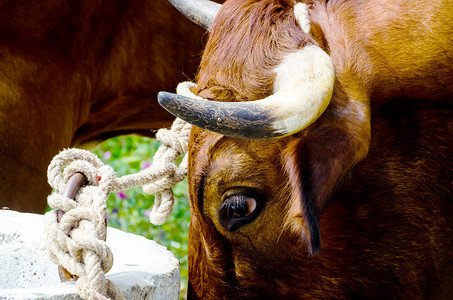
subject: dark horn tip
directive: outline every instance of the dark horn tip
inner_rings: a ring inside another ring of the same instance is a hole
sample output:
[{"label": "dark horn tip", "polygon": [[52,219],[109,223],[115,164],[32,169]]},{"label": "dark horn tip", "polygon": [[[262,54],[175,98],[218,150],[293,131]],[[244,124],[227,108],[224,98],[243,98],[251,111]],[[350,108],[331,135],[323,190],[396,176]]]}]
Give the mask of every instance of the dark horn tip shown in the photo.
[{"label": "dark horn tip", "polygon": [[157,96],[158,104],[165,108],[171,100],[171,95],[173,94],[168,92],[162,91],[160,91]]},{"label": "dark horn tip", "polygon": [[184,119],[185,112],[187,111],[186,103],[188,102],[192,102],[192,99],[173,93],[162,91],[158,93],[157,98],[159,105],[176,117],[181,117]]}]

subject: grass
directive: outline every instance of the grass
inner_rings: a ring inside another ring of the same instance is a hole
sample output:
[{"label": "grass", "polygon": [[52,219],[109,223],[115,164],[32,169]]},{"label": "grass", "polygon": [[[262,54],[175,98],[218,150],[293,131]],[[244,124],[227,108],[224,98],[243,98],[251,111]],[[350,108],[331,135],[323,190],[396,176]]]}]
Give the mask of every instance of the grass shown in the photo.
[{"label": "grass", "polygon": [[[151,239],[168,248],[179,259],[181,274],[181,299],[185,299],[187,291],[187,274],[188,270],[187,251],[188,230],[190,217],[186,180],[173,187],[176,202],[172,213],[167,222],[160,226],[155,226],[149,222],[149,213],[154,202],[154,195],[145,194],[141,188],[118,192],[110,194],[108,202],[108,225],[132,233]],[[129,136],[122,136],[107,140],[91,151],[113,168],[118,176],[135,173],[151,165],[152,159],[160,144],[154,139]]]}]

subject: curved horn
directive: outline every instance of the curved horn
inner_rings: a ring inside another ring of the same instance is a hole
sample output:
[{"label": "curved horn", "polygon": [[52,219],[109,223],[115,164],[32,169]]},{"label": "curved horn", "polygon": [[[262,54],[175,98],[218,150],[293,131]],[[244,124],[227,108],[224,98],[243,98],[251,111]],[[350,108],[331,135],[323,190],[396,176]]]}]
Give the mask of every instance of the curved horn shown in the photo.
[{"label": "curved horn", "polygon": [[221,4],[206,0],[167,0],[178,10],[187,18],[196,24],[200,26],[209,31],[212,23],[217,13],[221,7]]},{"label": "curved horn", "polygon": [[229,136],[250,139],[268,139],[284,137],[295,133],[310,125],[322,114],[329,104],[333,91],[335,76],[333,64],[329,56],[317,46],[310,45],[297,52],[290,54],[276,69],[276,76],[274,82],[274,94],[264,99],[246,102],[226,102],[208,101],[192,94],[187,83],[179,84],[178,89],[178,95],[164,92],[160,92],[158,96],[159,103],[172,114],[198,127]]}]

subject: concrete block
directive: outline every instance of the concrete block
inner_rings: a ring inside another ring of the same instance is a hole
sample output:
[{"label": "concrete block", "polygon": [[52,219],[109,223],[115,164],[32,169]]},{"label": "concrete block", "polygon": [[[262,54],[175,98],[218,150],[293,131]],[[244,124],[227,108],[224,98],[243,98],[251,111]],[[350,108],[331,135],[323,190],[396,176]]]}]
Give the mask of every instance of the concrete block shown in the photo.
[{"label": "concrete block", "polygon": [[[49,261],[45,248],[45,235],[43,225],[43,215],[21,213],[14,211],[0,210],[0,299],[80,299],[75,283],[61,283],[58,277],[57,266]],[[151,240],[109,227],[107,231],[107,243],[114,254],[114,264],[106,277],[119,287],[126,299],[152,299],[156,300],[179,299],[179,284],[180,276],[178,260],[164,247]]]}]

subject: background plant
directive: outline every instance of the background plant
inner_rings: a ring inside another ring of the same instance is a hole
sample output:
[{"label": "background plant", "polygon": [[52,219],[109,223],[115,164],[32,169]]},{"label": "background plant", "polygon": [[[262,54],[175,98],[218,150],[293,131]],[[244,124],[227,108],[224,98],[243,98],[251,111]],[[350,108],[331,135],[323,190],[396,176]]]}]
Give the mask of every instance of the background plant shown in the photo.
[{"label": "background plant", "polygon": [[[160,226],[155,226],[149,222],[149,213],[154,202],[154,195],[145,194],[141,188],[133,189],[126,191],[111,193],[108,202],[108,225],[132,233],[151,239],[168,248],[179,259],[181,271],[181,298],[185,299],[187,291],[187,275],[188,269],[187,252],[188,229],[190,218],[189,205],[187,191],[187,184],[186,179],[173,188],[176,202],[172,213],[166,223]],[[154,139],[131,136],[122,136],[110,139],[97,146],[93,151],[96,154],[116,171],[117,177],[137,172],[150,166],[152,159],[160,144]]]}]

